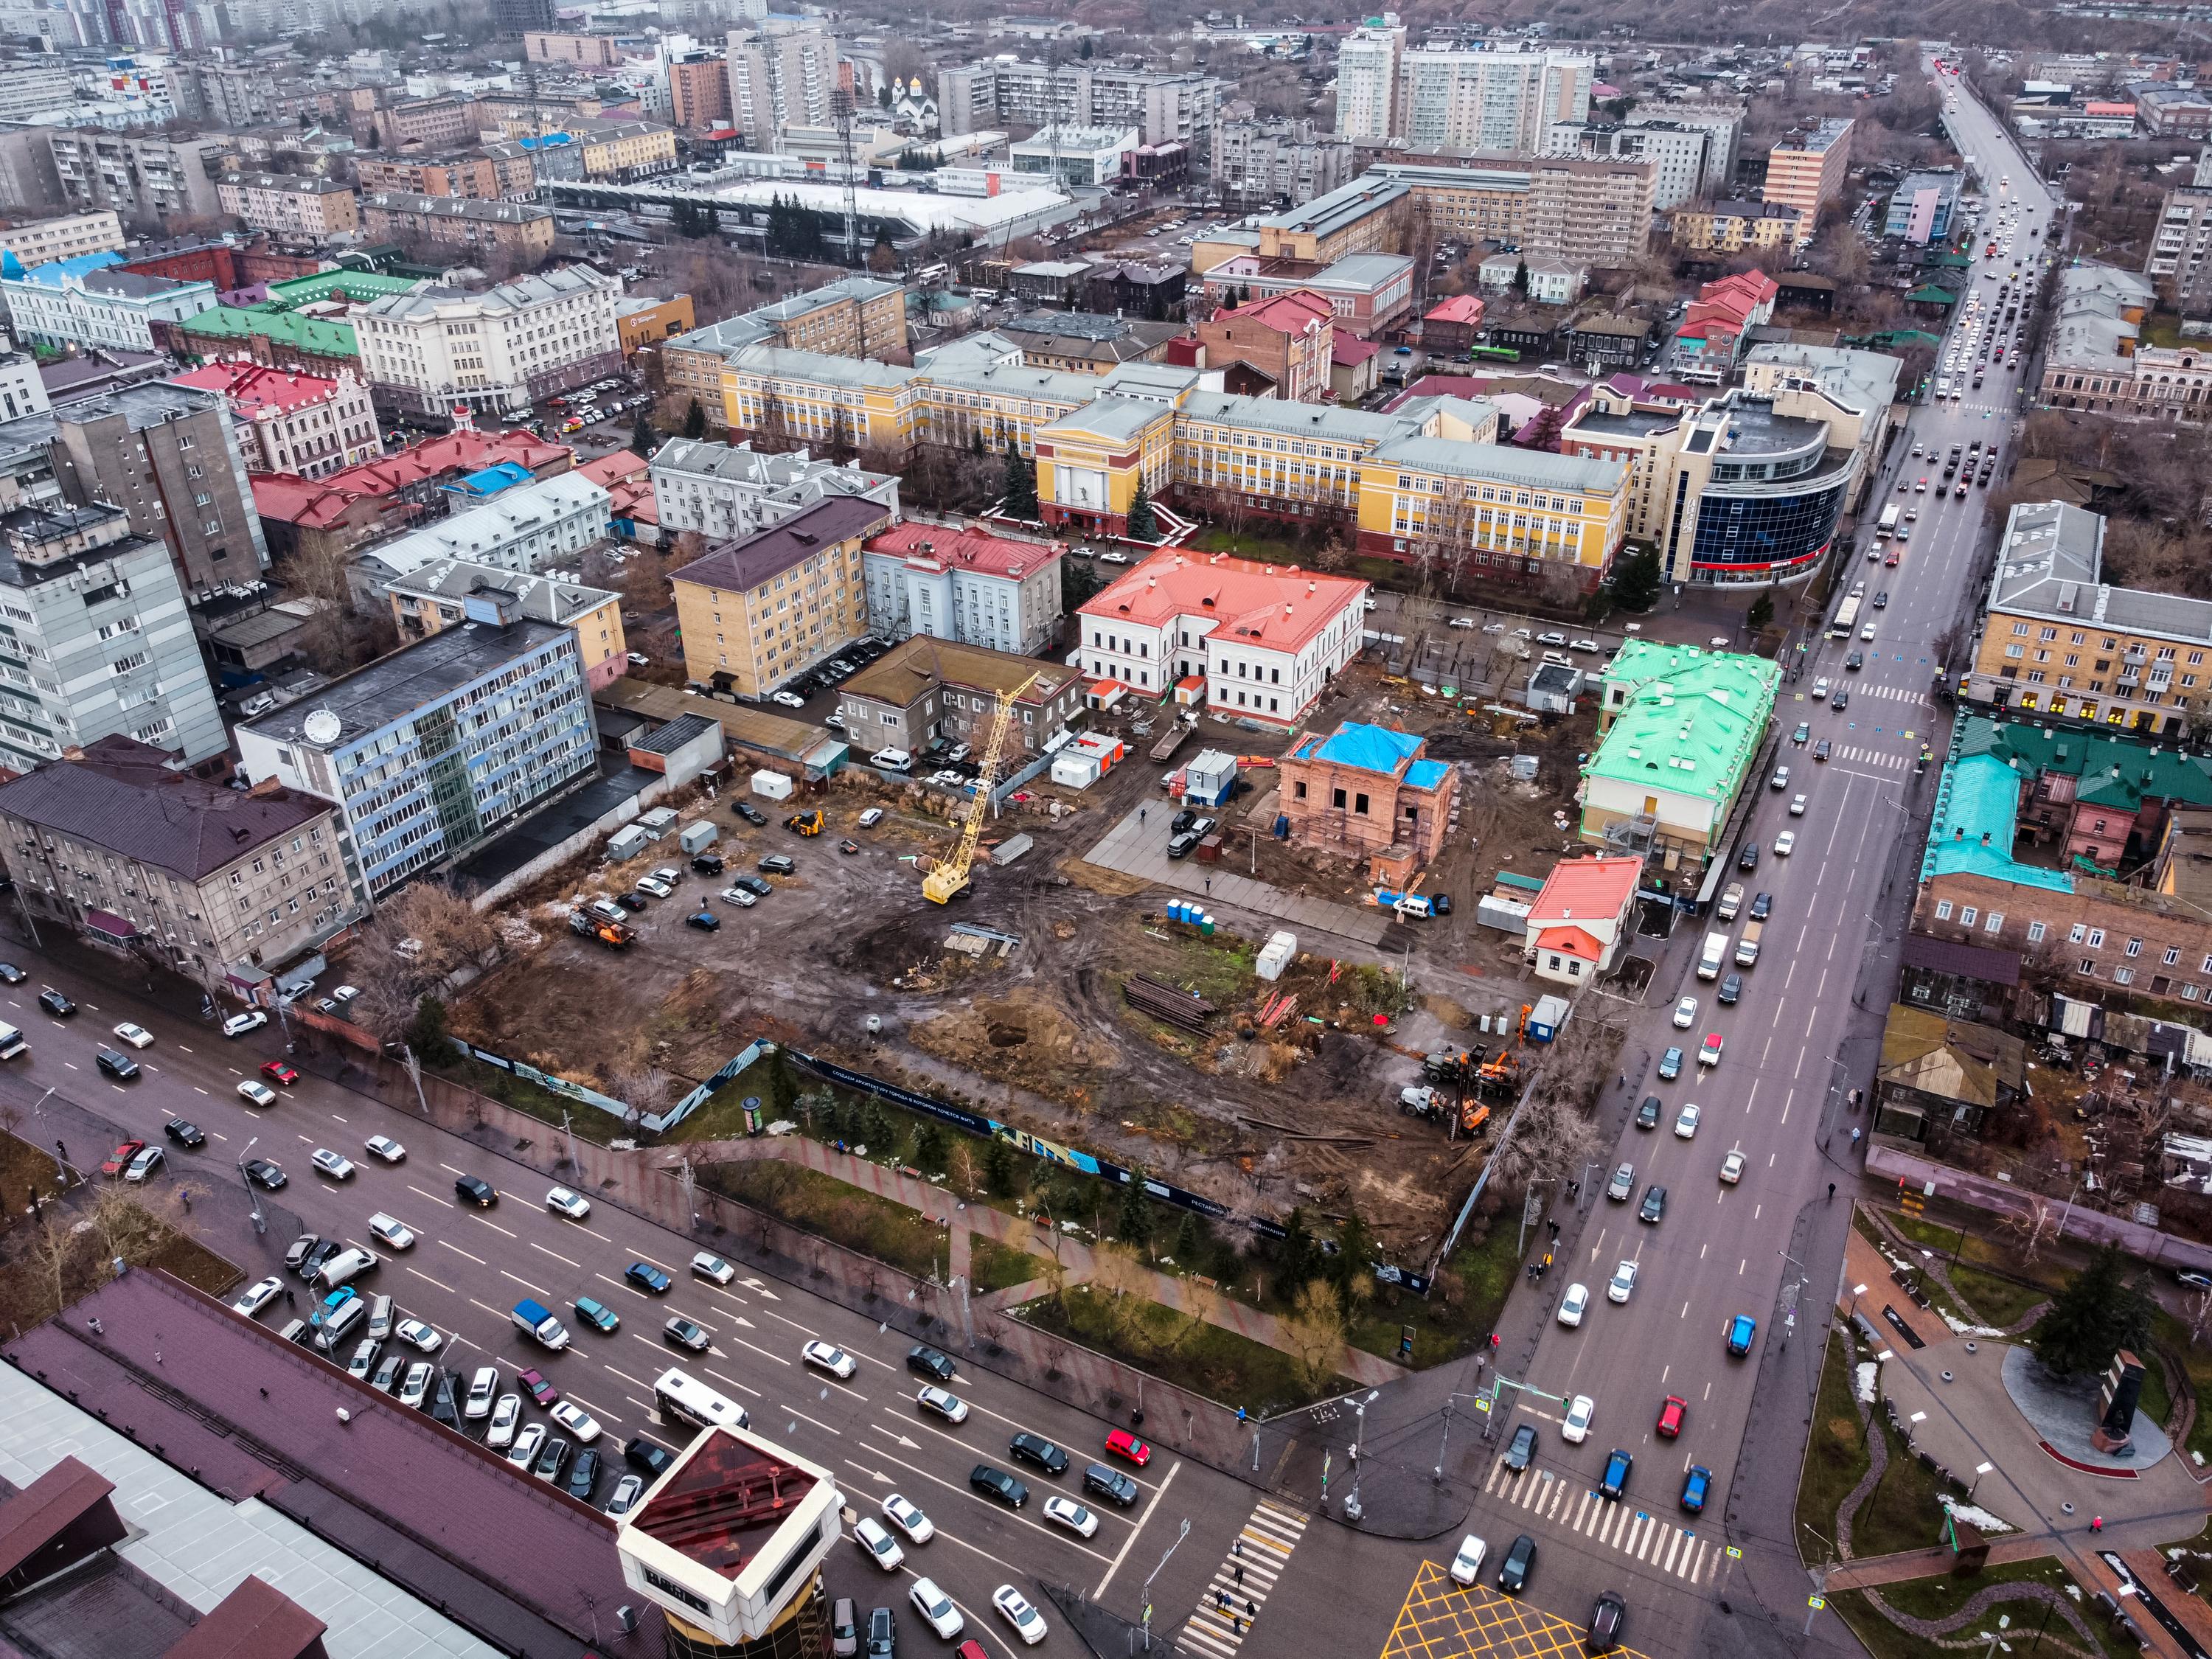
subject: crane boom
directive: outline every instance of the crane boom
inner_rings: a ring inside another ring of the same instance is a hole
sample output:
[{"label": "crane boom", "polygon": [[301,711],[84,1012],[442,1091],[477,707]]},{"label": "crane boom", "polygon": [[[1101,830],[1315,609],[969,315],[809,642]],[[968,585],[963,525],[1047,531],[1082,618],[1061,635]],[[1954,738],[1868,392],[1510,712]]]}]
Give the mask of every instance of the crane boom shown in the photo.
[{"label": "crane boom", "polygon": [[1041,676],[1034,672],[1018,684],[1000,692],[991,730],[975,782],[975,793],[967,808],[955,848],[949,857],[938,862],[925,877],[922,892],[930,902],[946,904],[967,884],[994,779],[1011,722],[1012,706]]}]

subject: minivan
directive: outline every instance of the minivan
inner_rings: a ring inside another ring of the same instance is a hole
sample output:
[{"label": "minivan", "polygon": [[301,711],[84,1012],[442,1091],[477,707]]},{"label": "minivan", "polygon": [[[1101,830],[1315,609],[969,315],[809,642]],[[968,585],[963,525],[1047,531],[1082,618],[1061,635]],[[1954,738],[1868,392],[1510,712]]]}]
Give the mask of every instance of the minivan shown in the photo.
[{"label": "minivan", "polygon": [[318,1328],[314,1345],[325,1352],[336,1352],[347,1338],[366,1322],[368,1316],[368,1304],[356,1296],[340,1308]]},{"label": "minivan", "polygon": [[873,753],[870,758],[870,763],[881,769],[908,773],[912,768],[912,757],[908,752],[896,748],[888,748]]}]

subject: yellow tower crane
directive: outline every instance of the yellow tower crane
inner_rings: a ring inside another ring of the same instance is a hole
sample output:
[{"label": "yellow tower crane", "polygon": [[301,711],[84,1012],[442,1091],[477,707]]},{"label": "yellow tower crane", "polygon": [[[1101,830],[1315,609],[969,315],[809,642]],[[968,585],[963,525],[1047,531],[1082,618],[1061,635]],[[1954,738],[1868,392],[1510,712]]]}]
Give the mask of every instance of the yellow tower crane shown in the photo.
[{"label": "yellow tower crane", "polygon": [[973,797],[965,812],[956,848],[947,858],[939,860],[926,875],[923,884],[924,896],[939,905],[950,902],[967,884],[1000,760],[1010,726],[1012,706],[1038,679],[1042,670],[999,694],[993,725],[981,763]]}]

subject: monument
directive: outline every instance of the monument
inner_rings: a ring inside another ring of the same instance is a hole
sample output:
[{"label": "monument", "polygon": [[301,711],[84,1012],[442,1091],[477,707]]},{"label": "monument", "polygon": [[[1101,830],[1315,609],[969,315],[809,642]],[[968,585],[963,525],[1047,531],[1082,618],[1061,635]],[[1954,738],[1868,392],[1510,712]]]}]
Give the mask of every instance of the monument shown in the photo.
[{"label": "monument", "polygon": [[2142,1389],[2145,1367],[2131,1352],[2122,1350],[2116,1352],[2101,1384],[2099,1398],[2099,1421],[2092,1437],[2093,1443],[2100,1452],[2123,1457],[2133,1455],[2132,1425]]}]

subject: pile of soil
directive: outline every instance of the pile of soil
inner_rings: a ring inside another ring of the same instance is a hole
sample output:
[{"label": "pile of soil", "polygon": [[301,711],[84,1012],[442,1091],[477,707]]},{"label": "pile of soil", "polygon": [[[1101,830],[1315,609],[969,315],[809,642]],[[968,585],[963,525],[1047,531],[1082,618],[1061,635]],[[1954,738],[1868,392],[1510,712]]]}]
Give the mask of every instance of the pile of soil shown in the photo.
[{"label": "pile of soil", "polygon": [[908,1030],[908,1041],[925,1053],[1000,1082],[1014,1084],[1050,1099],[1080,1107],[1090,1105],[1116,1062],[1111,1048],[1087,1036],[1065,1010],[1030,991],[1018,990],[1004,996],[973,999],[915,1022]]}]

